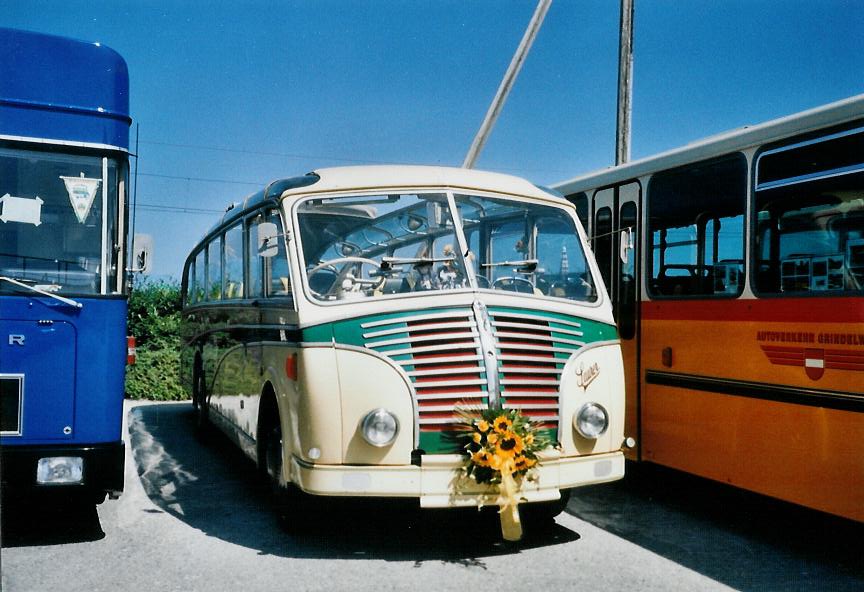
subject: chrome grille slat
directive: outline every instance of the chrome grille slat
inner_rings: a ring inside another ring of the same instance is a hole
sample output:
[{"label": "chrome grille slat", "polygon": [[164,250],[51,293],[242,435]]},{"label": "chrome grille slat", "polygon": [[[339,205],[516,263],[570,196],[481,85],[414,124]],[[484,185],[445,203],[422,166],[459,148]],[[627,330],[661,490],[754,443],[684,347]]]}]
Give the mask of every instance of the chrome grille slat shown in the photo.
[{"label": "chrome grille slat", "polygon": [[[422,331],[426,324],[418,326],[417,325],[407,326],[401,326],[362,334],[364,339],[369,339],[389,335],[405,333],[412,330]],[[468,321],[452,322],[442,323],[435,325],[427,325],[432,329],[436,330],[462,328],[472,328],[476,327],[476,323]]]},{"label": "chrome grille slat", "polygon": [[471,313],[467,311],[453,310],[455,311],[447,311],[439,313],[435,313],[401,317],[364,323],[359,326],[364,329],[393,324],[441,319],[450,319],[459,318],[473,320]]},{"label": "chrome grille slat", "polygon": [[496,336],[500,339],[506,338],[519,341],[525,340],[530,341],[535,341],[552,342],[566,344],[571,344],[579,347],[584,346],[584,342],[566,339],[555,338],[551,336],[552,331],[550,330],[548,335],[543,335],[507,332],[496,332]]},{"label": "chrome grille slat", "polygon": [[[399,345],[409,343],[413,343],[448,340],[455,339],[474,339],[477,335],[476,331],[468,332],[445,333],[412,337],[411,336],[403,338],[370,342],[365,343],[365,347],[375,348],[393,345]],[[410,332],[409,328],[402,332]],[[381,352],[385,354],[390,352]]]},{"label": "chrome grille slat", "polygon": [[517,323],[503,322],[496,322],[495,327],[502,327],[510,329],[525,329],[533,331],[553,332],[556,333],[576,336],[580,337],[584,335],[583,331],[578,331],[567,329],[544,327],[538,327],[537,325]]}]

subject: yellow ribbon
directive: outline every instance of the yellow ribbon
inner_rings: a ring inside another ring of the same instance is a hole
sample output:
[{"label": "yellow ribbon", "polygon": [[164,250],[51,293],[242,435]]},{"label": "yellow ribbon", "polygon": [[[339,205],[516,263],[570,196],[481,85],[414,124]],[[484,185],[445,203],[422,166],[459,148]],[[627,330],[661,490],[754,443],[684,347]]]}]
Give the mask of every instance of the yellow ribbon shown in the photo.
[{"label": "yellow ribbon", "polygon": [[515,464],[512,459],[507,459],[500,468],[501,476],[501,483],[499,499],[499,515],[503,539],[510,541],[519,541],[522,537],[522,529],[518,506],[519,502],[518,491],[519,487],[514,478]]}]

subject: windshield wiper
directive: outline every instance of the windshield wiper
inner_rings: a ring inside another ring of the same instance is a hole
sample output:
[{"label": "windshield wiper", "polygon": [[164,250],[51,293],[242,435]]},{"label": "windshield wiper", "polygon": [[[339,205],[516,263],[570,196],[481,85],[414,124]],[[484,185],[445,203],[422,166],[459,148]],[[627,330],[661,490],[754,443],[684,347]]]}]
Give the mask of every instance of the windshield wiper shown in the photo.
[{"label": "windshield wiper", "polygon": [[506,261],[481,264],[481,267],[513,267],[517,268],[517,271],[521,273],[534,273],[539,263],[538,259],[526,259],[528,260]]},{"label": "windshield wiper", "polygon": [[57,300],[67,305],[79,309],[83,308],[83,304],[75,300],[57,295],[50,292],[34,286],[31,286],[21,281],[4,276],[0,276],[0,280],[4,280],[14,285]]}]

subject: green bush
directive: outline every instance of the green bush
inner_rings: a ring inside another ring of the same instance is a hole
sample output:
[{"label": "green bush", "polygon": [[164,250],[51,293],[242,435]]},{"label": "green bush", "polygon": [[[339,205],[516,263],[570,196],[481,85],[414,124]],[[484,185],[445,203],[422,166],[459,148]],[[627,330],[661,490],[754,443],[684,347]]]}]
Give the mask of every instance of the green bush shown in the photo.
[{"label": "green bush", "polygon": [[127,367],[126,382],[126,395],[133,399],[172,400],[183,400],[187,396],[181,386],[179,373],[181,341],[180,332],[180,313],[181,301],[179,285],[171,282],[149,282],[145,281],[135,287],[130,296],[128,307],[128,332],[136,338],[137,360],[134,365]]}]

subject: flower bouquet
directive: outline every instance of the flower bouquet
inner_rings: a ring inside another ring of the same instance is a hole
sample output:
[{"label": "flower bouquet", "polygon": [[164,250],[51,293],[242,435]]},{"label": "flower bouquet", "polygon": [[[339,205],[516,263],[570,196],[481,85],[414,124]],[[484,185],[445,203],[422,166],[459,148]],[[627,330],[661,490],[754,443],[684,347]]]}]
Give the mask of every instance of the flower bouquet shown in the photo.
[{"label": "flower bouquet", "polygon": [[522,481],[538,461],[537,453],[552,444],[528,418],[524,417],[518,409],[503,409],[494,407],[471,413],[463,413],[467,430],[465,449],[469,456],[465,470],[467,475],[478,483],[496,485],[499,491],[498,501],[502,532],[505,540],[515,541],[521,539],[522,531],[518,508],[520,500],[518,493]]}]

